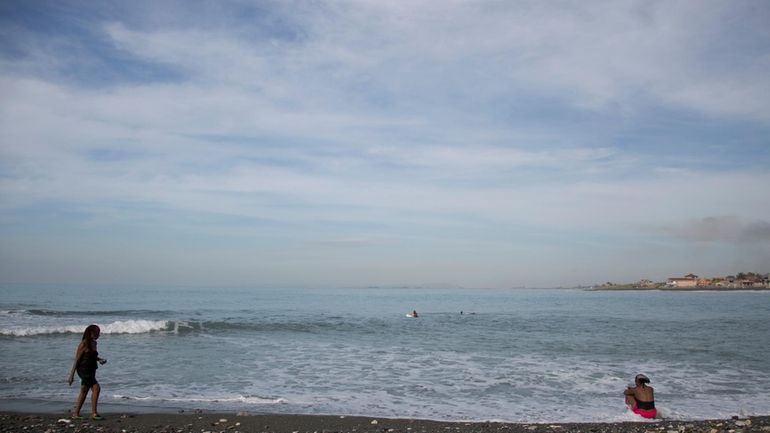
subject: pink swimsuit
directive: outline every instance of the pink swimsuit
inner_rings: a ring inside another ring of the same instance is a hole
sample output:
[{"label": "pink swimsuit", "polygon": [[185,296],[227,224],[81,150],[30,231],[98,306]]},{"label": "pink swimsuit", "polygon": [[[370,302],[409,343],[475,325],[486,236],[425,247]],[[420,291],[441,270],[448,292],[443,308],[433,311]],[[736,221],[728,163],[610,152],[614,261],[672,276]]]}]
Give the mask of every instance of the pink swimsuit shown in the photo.
[{"label": "pink swimsuit", "polygon": [[636,406],[635,405],[632,409],[633,412],[645,418],[652,419],[656,418],[657,414],[657,410],[653,407],[653,408],[649,410],[641,409]]}]

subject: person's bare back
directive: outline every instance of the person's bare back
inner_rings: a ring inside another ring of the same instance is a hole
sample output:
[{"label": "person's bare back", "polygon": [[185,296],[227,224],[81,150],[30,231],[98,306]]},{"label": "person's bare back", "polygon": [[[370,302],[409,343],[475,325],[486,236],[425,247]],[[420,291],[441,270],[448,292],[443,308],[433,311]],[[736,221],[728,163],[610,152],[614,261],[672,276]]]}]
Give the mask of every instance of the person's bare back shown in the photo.
[{"label": "person's bare back", "polygon": [[645,418],[656,418],[657,414],[654,402],[654,389],[646,384],[651,382],[644,374],[638,374],[635,378],[635,386],[629,386],[624,392],[626,403],[633,412]]}]

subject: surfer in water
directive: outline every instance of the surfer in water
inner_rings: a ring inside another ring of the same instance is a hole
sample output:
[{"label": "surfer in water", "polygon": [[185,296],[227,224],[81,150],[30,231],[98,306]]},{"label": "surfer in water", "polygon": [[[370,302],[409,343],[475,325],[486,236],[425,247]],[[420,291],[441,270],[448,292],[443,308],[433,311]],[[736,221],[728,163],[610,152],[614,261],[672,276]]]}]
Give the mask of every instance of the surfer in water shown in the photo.
[{"label": "surfer in water", "polygon": [[654,402],[654,391],[652,387],[646,385],[650,383],[649,378],[643,374],[638,374],[635,378],[635,386],[629,386],[624,392],[626,404],[630,407],[633,412],[645,418],[652,419],[656,418],[657,414]]},{"label": "surfer in water", "polygon": [[97,341],[100,335],[100,329],[97,325],[93,324],[88,326],[85,330],[80,343],[77,349],[75,359],[68,380],[70,387],[73,383],[75,371],[81,379],[80,392],[71,418],[77,420],[82,419],[80,411],[90,389],[91,392],[92,405],[91,420],[103,420],[97,410],[98,399],[100,392],[100,386],[96,379],[95,374],[99,364],[106,364],[106,359],[98,357],[97,345]]},{"label": "surfer in water", "polygon": [[413,310],[412,314],[411,312],[411,317],[415,318],[419,317],[417,312],[415,311],[417,310]]}]

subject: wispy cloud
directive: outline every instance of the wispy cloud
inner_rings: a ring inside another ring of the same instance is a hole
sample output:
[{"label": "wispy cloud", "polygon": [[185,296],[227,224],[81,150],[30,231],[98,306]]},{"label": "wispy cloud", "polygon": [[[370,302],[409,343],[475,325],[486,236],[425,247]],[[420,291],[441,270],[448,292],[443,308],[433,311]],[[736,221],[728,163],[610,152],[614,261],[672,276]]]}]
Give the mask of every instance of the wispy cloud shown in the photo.
[{"label": "wispy cloud", "polygon": [[770,241],[770,223],[765,220],[754,220],[748,221],[735,216],[718,216],[686,221],[686,223],[663,229],[663,232],[688,241],[701,242],[729,242],[752,243],[761,243]]},{"label": "wispy cloud", "polygon": [[[176,235],[165,244],[169,267],[184,269],[184,246],[198,233],[227,257],[244,280],[271,272],[250,273],[239,238],[246,239],[262,261],[287,270],[271,280],[290,284],[294,270],[307,268],[314,249],[338,250],[335,260],[356,262],[358,271],[348,280],[368,284],[368,272],[383,280],[403,266],[409,278],[444,282],[448,267],[467,286],[483,273],[497,285],[574,283],[568,271],[552,272],[582,253],[597,259],[577,267],[600,282],[619,255],[643,242],[741,241],[752,240],[755,248],[768,249],[766,215],[770,214],[770,147],[770,32],[765,28],[770,8],[752,2],[608,3],[553,4],[537,3],[418,2],[267,2],[252,4],[138,3],[130,8],[115,4],[120,13],[95,5],[78,5],[78,14],[62,5],[48,7],[9,2],[1,24],[7,49],[0,51],[0,235],[33,252],[47,232],[80,243],[66,233],[98,234],[97,226],[113,228],[112,236],[131,236],[137,252],[167,231]],[[633,258],[640,275],[647,265],[659,272],[674,272],[686,259],[671,249],[667,268],[661,270],[660,251]],[[406,266],[404,248],[436,259],[418,267]],[[43,210],[79,215],[63,226]],[[20,259],[4,247],[6,262],[18,265]],[[344,252],[367,249],[371,255]]]}]

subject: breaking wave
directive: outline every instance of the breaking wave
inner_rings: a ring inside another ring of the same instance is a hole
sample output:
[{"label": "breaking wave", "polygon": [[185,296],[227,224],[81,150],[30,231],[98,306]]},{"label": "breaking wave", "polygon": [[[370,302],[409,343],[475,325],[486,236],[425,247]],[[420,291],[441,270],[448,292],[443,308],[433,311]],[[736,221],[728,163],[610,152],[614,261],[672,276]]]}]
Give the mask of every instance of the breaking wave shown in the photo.
[{"label": "breaking wave", "polygon": [[89,323],[96,323],[101,329],[102,334],[140,334],[156,332],[184,335],[195,333],[226,333],[230,331],[241,331],[267,333],[281,332],[298,333],[348,332],[371,333],[384,332],[387,326],[377,321],[368,321],[360,322],[337,320],[318,320],[305,323],[297,321],[212,321],[190,320],[149,320],[143,319],[121,320],[109,323],[91,322],[85,317],[83,323],[74,324],[70,323],[41,326],[18,325],[0,326],[0,336],[24,337],[31,336],[63,334],[81,334]]},{"label": "breaking wave", "polygon": [[[159,320],[155,321],[151,320],[128,320],[124,321],[117,321],[105,324],[98,324],[101,329],[101,334],[140,334],[161,331],[168,331],[173,330],[174,322]],[[0,329],[0,335],[20,337],[30,336],[60,334],[80,334],[85,330],[85,325],[65,325],[63,326],[16,327]]]}]

